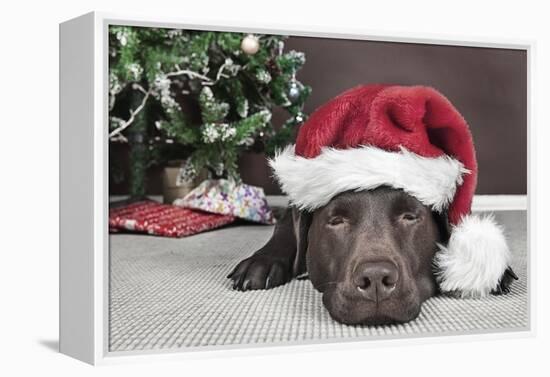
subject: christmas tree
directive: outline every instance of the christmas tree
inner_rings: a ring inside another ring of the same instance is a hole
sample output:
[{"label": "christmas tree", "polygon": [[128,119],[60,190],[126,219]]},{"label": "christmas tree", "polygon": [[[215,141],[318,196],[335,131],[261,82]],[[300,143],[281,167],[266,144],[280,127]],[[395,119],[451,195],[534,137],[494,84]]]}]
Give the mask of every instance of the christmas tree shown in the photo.
[{"label": "christmas tree", "polygon": [[[112,26],[109,31],[109,74],[110,142],[128,142],[131,146],[131,195],[144,195],[145,169],[151,164],[176,151],[189,162],[186,171],[192,175],[206,168],[214,178],[222,177],[239,180],[237,161],[242,152],[250,148],[272,155],[274,151],[292,140],[296,126],[305,120],[303,105],[311,90],[296,79],[296,73],[305,63],[304,53],[284,50],[284,36],[151,28]],[[278,106],[287,110],[290,116],[284,124],[275,126],[271,122],[272,109]]]}]

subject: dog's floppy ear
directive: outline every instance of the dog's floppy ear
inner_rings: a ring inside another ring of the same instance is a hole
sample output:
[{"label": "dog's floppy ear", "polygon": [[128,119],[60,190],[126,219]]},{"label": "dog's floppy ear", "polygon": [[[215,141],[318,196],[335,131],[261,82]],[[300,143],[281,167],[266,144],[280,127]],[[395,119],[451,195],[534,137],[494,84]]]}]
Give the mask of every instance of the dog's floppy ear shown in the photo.
[{"label": "dog's floppy ear", "polygon": [[295,238],[296,240],[296,254],[292,269],[293,276],[297,276],[306,272],[306,252],[308,244],[308,233],[312,218],[312,213],[310,212],[298,210],[296,207],[292,207],[292,214]]},{"label": "dog's floppy ear", "polygon": [[440,243],[445,244],[449,241],[450,236],[451,232],[451,226],[448,220],[448,217],[446,211],[440,212],[433,211],[433,215],[437,225],[441,238]]}]

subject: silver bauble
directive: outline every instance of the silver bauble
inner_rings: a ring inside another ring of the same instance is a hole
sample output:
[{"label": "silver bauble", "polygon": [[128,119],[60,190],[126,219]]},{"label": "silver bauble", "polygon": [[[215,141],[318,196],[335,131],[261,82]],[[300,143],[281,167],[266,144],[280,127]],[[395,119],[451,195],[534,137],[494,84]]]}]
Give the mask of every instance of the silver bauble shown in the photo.
[{"label": "silver bauble", "polygon": [[302,87],[301,89],[300,85],[296,82],[294,81],[290,84],[287,96],[289,100],[292,104],[296,104],[299,100],[301,96]]}]

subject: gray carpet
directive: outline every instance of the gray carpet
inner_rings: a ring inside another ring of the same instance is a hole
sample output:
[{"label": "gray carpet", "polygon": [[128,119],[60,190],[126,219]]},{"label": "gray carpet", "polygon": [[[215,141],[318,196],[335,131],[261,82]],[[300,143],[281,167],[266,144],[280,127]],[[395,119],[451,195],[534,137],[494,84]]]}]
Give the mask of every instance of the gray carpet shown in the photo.
[{"label": "gray carpet", "polygon": [[461,299],[436,296],[424,303],[420,316],[409,324],[371,327],[361,326],[346,326],[333,321],[321,303],[321,296],[307,280],[297,281],[266,291],[237,292],[232,290],[227,275],[236,263],[263,245],[272,233],[272,226],[248,225],[232,226],[182,239],[172,239],[149,236],[119,234],[110,236],[111,265],[110,330],[109,351],[151,350],[198,346],[280,343],[381,337],[434,335],[523,329],[528,326],[526,275],[527,244],[526,215],[524,211],[496,212],[497,220],[505,226],[513,255],[513,267],[521,280],[513,285],[511,293],[505,296],[494,296],[484,299]]}]

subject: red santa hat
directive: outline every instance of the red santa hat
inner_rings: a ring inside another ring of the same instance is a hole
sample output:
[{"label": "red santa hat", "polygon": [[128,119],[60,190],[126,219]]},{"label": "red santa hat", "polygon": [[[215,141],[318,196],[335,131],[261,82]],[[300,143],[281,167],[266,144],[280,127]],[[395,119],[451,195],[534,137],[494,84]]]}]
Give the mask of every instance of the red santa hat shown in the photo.
[{"label": "red santa hat", "polygon": [[418,86],[365,85],[348,90],[317,109],[301,127],[295,144],[285,149],[269,162],[283,190],[289,197],[292,204],[303,210],[312,211],[325,205],[337,194],[351,190],[369,190],[383,185],[401,189],[436,211],[447,214],[452,229],[448,245],[441,245],[434,259],[441,290],[445,292],[457,292],[463,296],[484,296],[497,287],[502,276],[509,264],[510,255],[502,229],[491,216],[471,215],[472,201],[476,187],[478,170],[473,141],[467,123],[450,101],[433,88]]}]

